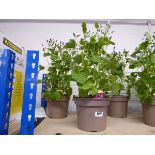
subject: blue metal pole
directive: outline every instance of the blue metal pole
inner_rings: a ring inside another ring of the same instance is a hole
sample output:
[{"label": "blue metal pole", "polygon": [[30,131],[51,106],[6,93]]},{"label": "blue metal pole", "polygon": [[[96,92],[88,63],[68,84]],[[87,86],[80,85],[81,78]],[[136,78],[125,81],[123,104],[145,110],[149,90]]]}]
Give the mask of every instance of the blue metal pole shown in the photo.
[{"label": "blue metal pole", "polygon": [[8,133],[9,123],[10,113],[11,101],[12,93],[13,87],[12,89],[13,83],[14,70],[15,60],[15,53],[13,52],[9,49],[5,49],[0,58],[0,135],[7,135]]},{"label": "blue metal pole", "polygon": [[[46,81],[45,80],[46,74],[43,74],[42,81],[43,79],[42,86],[42,94],[45,92],[46,88]],[[47,106],[47,102],[45,97],[41,97],[41,107],[46,108]]]},{"label": "blue metal pole", "polygon": [[46,89],[46,81],[45,80],[46,74],[43,74],[42,79],[42,87],[41,100],[41,107],[43,107],[45,111],[46,114],[47,101],[46,98],[42,96]]},{"label": "blue metal pole", "polygon": [[39,55],[39,51],[28,50],[27,53],[26,67],[25,78],[24,88],[23,103],[22,112],[21,125],[20,134],[23,135],[33,135],[34,133],[34,129],[35,115],[36,99],[37,87],[38,71]]}]

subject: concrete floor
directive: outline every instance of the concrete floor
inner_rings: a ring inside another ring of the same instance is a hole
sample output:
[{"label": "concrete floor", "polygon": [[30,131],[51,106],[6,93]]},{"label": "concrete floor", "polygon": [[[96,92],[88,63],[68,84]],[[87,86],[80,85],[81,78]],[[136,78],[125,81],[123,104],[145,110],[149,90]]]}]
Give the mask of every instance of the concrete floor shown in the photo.
[{"label": "concrete floor", "polygon": [[19,119],[15,120],[9,123],[9,132],[8,130],[9,135],[15,135],[19,134],[20,129],[20,125],[21,121],[22,120]]},{"label": "concrete floor", "polygon": [[[10,135],[15,135],[19,134],[20,128],[21,118],[21,114],[20,114],[16,116],[11,120],[11,122],[9,124],[9,132],[8,130],[9,134]],[[41,107],[37,108],[36,107],[35,113],[35,117],[46,117],[46,115],[44,109]]]},{"label": "concrete floor", "polygon": [[41,122],[41,123],[35,130],[35,135],[55,135],[56,133],[60,133],[63,135],[155,135],[155,127],[151,127],[144,124],[143,121],[142,113],[140,112],[131,112],[133,113],[128,113],[128,117],[126,118],[117,118],[109,117],[108,115],[107,122],[107,129],[101,132],[86,132],[78,129],[77,126],[77,118],[76,113],[69,113],[68,117],[63,119],[55,119],[45,118],[45,120]]}]

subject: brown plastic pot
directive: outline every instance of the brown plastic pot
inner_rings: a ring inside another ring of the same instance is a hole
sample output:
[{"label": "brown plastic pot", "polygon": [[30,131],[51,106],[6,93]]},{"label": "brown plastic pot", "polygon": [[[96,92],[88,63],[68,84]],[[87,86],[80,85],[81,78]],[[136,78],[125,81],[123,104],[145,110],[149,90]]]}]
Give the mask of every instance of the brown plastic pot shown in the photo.
[{"label": "brown plastic pot", "polygon": [[53,101],[49,99],[47,99],[47,107],[46,111],[47,113],[47,117],[55,119],[58,119],[67,117],[68,111],[69,98],[65,97],[63,100],[57,101]]},{"label": "brown plastic pot", "polygon": [[110,103],[108,111],[108,115],[112,117],[122,118],[127,117],[128,101],[130,99],[126,96],[114,96],[110,98]]},{"label": "brown plastic pot", "polygon": [[82,130],[90,132],[96,132],[105,130],[106,128],[107,112],[109,104],[109,99],[107,98],[84,98],[74,97],[74,100],[76,104],[77,116],[77,121],[78,127],[81,131]]},{"label": "brown plastic pot", "polygon": [[155,127],[155,98],[154,96],[152,105],[148,105],[143,103],[142,105],[143,113],[143,119],[145,124],[150,126]]}]

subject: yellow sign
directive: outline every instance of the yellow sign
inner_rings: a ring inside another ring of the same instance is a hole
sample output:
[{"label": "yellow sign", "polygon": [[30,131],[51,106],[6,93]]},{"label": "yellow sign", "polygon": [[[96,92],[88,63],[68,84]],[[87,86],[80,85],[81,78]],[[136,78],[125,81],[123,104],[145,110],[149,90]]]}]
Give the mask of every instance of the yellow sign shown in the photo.
[{"label": "yellow sign", "polygon": [[22,54],[22,49],[21,49],[14,44],[4,37],[3,40],[3,44],[7,46],[15,51],[20,54]]},{"label": "yellow sign", "polygon": [[11,110],[11,114],[15,114],[21,111],[22,109],[23,93],[23,88],[24,90],[23,85],[23,76],[22,72],[15,70],[14,72],[15,76],[15,80],[13,84],[14,90],[12,96]]}]

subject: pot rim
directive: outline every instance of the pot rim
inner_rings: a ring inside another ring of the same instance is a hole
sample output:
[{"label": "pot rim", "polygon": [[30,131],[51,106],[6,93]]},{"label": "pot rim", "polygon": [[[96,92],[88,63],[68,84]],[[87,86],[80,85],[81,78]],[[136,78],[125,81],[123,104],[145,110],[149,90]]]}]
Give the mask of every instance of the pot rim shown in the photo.
[{"label": "pot rim", "polygon": [[110,99],[111,102],[128,102],[129,101],[129,97],[127,96],[112,96]]},{"label": "pot rim", "polygon": [[100,101],[108,101],[110,99],[108,97],[102,98],[97,98],[93,97],[95,98],[91,97],[81,97],[73,96],[73,100],[75,101],[76,100],[87,100]]},{"label": "pot rim", "polygon": [[115,96],[115,95],[110,98],[129,98],[129,96],[125,95],[119,95]]},{"label": "pot rim", "polygon": [[70,98],[71,97],[65,96],[64,97],[64,98],[60,100],[53,100],[49,98],[46,97],[47,102],[67,102],[65,101],[69,102]]}]

